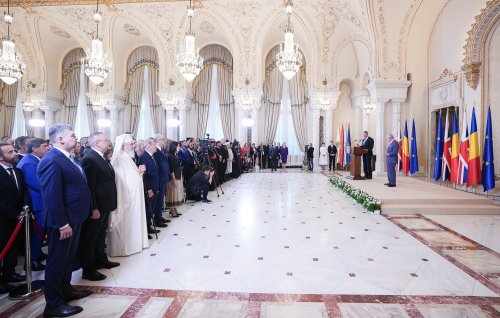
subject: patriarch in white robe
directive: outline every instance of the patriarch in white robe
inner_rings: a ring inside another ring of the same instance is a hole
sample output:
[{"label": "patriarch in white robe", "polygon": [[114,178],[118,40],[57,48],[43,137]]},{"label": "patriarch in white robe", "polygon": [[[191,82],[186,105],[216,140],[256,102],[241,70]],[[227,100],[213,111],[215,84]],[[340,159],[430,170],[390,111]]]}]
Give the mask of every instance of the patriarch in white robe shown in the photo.
[{"label": "patriarch in white robe", "polygon": [[111,162],[115,172],[115,178],[117,190],[117,210],[111,213],[110,218],[110,228],[108,234],[108,254],[111,256],[126,256],[140,252],[144,249],[149,247],[146,220],[144,192],[142,176],[145,170],[144,166],[137,167],[134,161],[134,150],[136,143],[130,134],[122,134],[116,138],[115,146]]}]

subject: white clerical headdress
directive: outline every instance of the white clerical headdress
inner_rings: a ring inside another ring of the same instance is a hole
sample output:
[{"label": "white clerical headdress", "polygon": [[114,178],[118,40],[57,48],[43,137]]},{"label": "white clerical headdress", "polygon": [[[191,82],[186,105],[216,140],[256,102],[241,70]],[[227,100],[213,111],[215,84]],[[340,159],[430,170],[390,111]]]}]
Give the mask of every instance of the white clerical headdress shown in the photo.
[{"label": "white clerical headdress", "polygon": [[112,164],[115,164],[114,163],[120,154],[124,143],[129,142],[134,140],[131,134],[125,133],[127,134],[124,134],[117,136],[116,141],[114,147],[113,155],[111,161]]}]

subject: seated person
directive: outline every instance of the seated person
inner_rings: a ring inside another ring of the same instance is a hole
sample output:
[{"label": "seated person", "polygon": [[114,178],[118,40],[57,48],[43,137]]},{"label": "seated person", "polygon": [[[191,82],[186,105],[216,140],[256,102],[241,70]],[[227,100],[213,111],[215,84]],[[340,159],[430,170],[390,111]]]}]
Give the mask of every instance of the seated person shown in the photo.
[{"label": "seated person", "polygon": [[202,170],[195,173],[188,182],[186,186],[187,198],[189,200],[201,201],[205,203],[211,203],[212,201],[207,199],[207,196],[209,189],[214,173],[215,172],[208,167],[204,167]]}]

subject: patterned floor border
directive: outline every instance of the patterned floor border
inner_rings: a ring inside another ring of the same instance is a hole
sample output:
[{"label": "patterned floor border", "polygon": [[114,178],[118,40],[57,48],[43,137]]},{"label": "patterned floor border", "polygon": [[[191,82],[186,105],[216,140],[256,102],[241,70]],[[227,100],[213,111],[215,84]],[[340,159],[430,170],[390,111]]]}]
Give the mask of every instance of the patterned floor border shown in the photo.
[{"label": "patterned floor border", "polygon": [[[493,250],[478,243],[463,235],[454,231],[431,219],[419,214],[413,215],[398,215],[384,216],[390,221],[402,229],[410,235],[424,244],[438,254],[443,257],[456,266],[493,291],[498,294],[500,294],[500,288],[499,284],[495,282],[495,279],[500,282],[500,273],[494,272],[479,273],[474,269],[448,254],[446,251],[454,250],[458,250],[462,251],[467,250],[483,251],[491,255],[491,257],[496,258],[500,265],[500,254]],[[455,244],[447,244],[434,245],[418,234],[422,232],[444,232],[468,243],[471,246],[458,246]],[[398,220],[407,220],[410,219],[417,220],[415,219],[423,220],[438,228],[436,229],[426,229],[416,228],[412,229],[408,228],[399,222]]]}]

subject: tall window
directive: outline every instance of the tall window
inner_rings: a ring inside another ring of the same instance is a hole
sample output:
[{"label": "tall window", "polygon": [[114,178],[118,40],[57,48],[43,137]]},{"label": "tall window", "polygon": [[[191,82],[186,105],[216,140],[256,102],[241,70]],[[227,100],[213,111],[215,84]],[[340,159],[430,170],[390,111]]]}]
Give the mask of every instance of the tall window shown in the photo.
[{"label": "tall window", "polygon": [[289,155],[304,155],[298,144],[294,128],[292,117],[289,81],[285,78],[283,78],[283,86],[281,102],[280,111],[277,127],[275,138],[275,142],[282,145],[284,141],[287,144]]},{"label": "tall window", "polygon": [[76,137],[90,136],[90,130],[87,111],[86,82],[85,73],[82,68],[80,72],[80,82],[78,99],[76,117],[74,130]]},{"label": "tall window", "polygon": [[136,136],[138,140],[142,139],[144,140],[149,138],[154,137],[155,134],[153,124],[151,113],[151,108],[149,96],[150,92],[149,77],[149,67],[145,66],[144,69],[144,86],[141,99],[140,117]]},{"label": "tall window", "polygon": [[205,134],[210,134],[210,137],[219,140],[223,138],[229,138],[224,135],[222,125],[220,109],[220,101],[218,89],[218,76],[217,67],[214,63],[211,67],[212,67],[212,75],[210,91],[210,98],[208,116],[206,129]]}]

